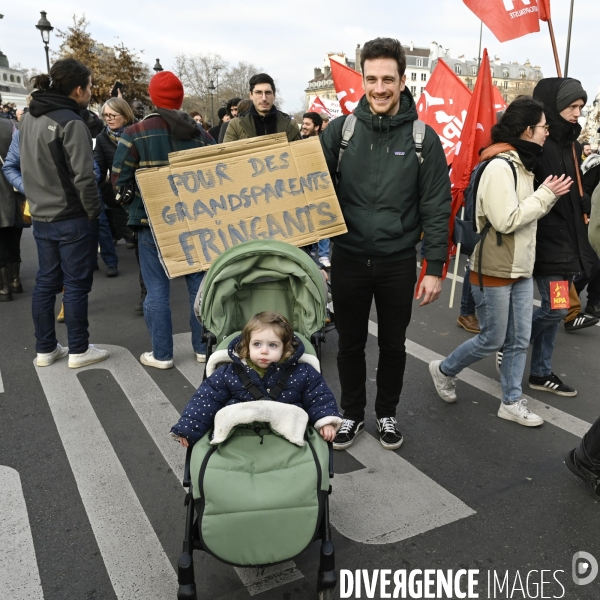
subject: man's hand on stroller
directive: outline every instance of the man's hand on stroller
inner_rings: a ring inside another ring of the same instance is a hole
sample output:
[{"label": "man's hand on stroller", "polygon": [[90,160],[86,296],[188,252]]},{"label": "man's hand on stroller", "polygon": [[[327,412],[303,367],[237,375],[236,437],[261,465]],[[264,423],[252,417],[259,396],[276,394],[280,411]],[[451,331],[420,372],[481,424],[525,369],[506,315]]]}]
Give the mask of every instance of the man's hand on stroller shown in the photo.
[{"label": "man's hand on stroller", "polygon": [[319,432],[323,439],[328,442],[332,442],[336,435],[336,428],[332,425],[325,425],[320,428]]}]

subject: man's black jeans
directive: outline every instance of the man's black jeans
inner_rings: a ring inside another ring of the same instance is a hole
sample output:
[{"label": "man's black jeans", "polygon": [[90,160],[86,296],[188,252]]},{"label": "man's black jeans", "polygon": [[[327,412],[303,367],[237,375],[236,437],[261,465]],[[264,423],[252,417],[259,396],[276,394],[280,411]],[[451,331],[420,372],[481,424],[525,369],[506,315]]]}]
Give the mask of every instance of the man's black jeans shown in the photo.
[{"label": "man's black jeans", "polygon": [[339,346],[337,359],[341,389],[341,406],[345,418],[363,422],[366,404],[366,372],[365,349],[371,305],[374,298],[377,313],[379,356],[377,376],[377,392],[375,406],[376,418],[395,417],[403,382],[406,360],[405,341],[407,328],[410,322],[416,275],[416,257],[400,261],[375,265],[367,263],[366,259],[360,262],[340,257],[334,250],[331,270],[332,292],[336,327],[339,335]]},{"label": "man's black jeans", "polygon": [[598,418],[582,439],[576,450],[577,458],[586,465],[597,471],[600,471],[600,418]]}]

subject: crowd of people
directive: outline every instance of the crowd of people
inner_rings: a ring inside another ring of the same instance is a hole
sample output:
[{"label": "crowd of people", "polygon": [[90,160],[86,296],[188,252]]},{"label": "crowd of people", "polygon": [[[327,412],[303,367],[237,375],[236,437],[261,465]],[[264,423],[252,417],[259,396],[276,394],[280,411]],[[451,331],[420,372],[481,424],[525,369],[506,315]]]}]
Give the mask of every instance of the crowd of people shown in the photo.
[{"label": "crowd of people", "polygon": [[[289,401],[306,409],[313,400],[325,408],[322,434],[338,451],[349,447],[364,429],[367,402],[365,350],[373,301],[380,321],[375,418],[382,447],[394,451],[404,442],[397,420],[406,364],[405,341],[416,295],[422,307],[438,300],[447,256],[451,193],[445,154],[435,130],[424,126],[424,139],[415,138],[416,104],[405,84],[406,56],[398,40],[380,37],[363,45],[360,61],[365,93],[351,116],[332,119],[315,112],[305,113],[300,124],[276,107],[277,85],[268,73],[255,74],[248,82],[248,98],[233,98],[218,112],[219,122],[212,128],[198,111],[183,112],[184,88],[177,75],[163,70],[148,82],[152,108],[119,97],[107,99],[100,112],[101,121],[89,108],[93,73],[73,58],[56,61],[49,75],[36,76],[28,111],[14,132],[10,121],[0,119],[0,155],[5,163],[0,183],[0,301],[22,291],[19,275],[21,232],[27,224],[22,208],[26,197],[40,262],[32,302],[38,367],[46,367],[68,355],[68,367],[77,368],[107,359],[110,353],[89,343],[88,300],[98,262],[98,244],[108,277],[119,275],[115,241],[123,237],[139,261],[140,304],[150,337],[150,350],[140,355],[141,364],[159,369],[173,368],[173,338],[169,301],[171,289],[135,178],[138,168],[167,166],[169,153],[282,132],[290,142],[318,136],[349,232],[306,249],[330,279],[339,341],[337,360],[341,392],[339,413],[324,382],[318,395],[301,393]],[[572,332],[596,324],[600,318],[599,203],[600,157],[577,141],[581,131],[578,121],[588,96],[577,79],[556,77],[540,80],[531,96],[513,100],[492,130],[490,146],[481,150],[481,169],[474,192],[474,219],[481,238],[471,256],[464,283],[458,326],[476,334],[443,359],[429,364],[434,389],[446,403],[456,402],[455,377],[472,363],[494,354],[503,391],[497,417],[528,427],[542,425],[543,418],[529,411],[522,389],[527,353],[532,352],[528,387],[547,393],[573,397],[578,391],[554,374],[553,359],[559,325]],[[229,350],[247,367],[264,394],[273,370],[295,356],[285,318],[270,314],[256,317]],[[566,460],[568,465],[600,499],[600,426],[598,422]],[[193,307],[204,272],[185,275],[189,300],[192,349],[199,363],[206,362],[207,344]],[[55,338],[55,299],[62,292],[69,347],[64,349]],[[185,436],[190,411],[173,431],[185,446],[211,425],[205,418],[192,436]],[[418,244],[428,265],[415,293]],[[198,391],[190,410],[211,397],[205,386]],[[587,286],[587,305],[582,312],[578,295]],[[237,383],[229,393],[249,401]],[[541,306],[534,308],[534,284],[541,298]],[[211,401],[211,418],[222,403]],[[223,385],[223,373],[218,374],[215,385]],[[309,384],[316,377],[308,369]]]}]

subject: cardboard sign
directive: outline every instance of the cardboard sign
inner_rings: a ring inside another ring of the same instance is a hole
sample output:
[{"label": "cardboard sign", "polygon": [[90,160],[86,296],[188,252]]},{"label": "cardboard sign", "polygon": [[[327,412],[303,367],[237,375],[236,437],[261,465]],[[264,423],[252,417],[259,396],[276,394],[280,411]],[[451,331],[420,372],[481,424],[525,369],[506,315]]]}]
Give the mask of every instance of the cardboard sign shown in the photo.
[{"label": "cardboard sign", "polygon": [[261,239],[275,239],[302,246],[348,232],[347,231],[318,137],[314,137],[289,144],[285,134],[275,134],[169,154],[169,166],[137,171],[136,178],[165,270],[170,278],[208,269],[212,261],[228,248],[248,240]]},{"label": "cardboard sign", "polygon": [[552,281],[550,284],[550,295],[551,309],[566,309],[570,308],[569,287],[568,281]]}]

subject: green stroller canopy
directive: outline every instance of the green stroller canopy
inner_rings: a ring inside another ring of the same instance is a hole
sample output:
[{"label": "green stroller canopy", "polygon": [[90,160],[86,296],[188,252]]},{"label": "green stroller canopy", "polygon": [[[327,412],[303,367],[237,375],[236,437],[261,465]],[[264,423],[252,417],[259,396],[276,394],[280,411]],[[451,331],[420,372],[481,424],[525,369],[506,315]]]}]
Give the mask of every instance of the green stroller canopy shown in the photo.
[{"label": "green stroller canopy", "polygon": [[217,257],[204,277],[195,302],[195,313],[205,328],[216,336],[218,343],[233,332],[240,331],[253,315],[263,311],[273,311],[282,314],[292,323],[294,330],[308,338],[324,326],[326,317],[327,292],[325,280],[318,266],[307,253],[285,242],[269,240],[256,240],[238,244]]}]

